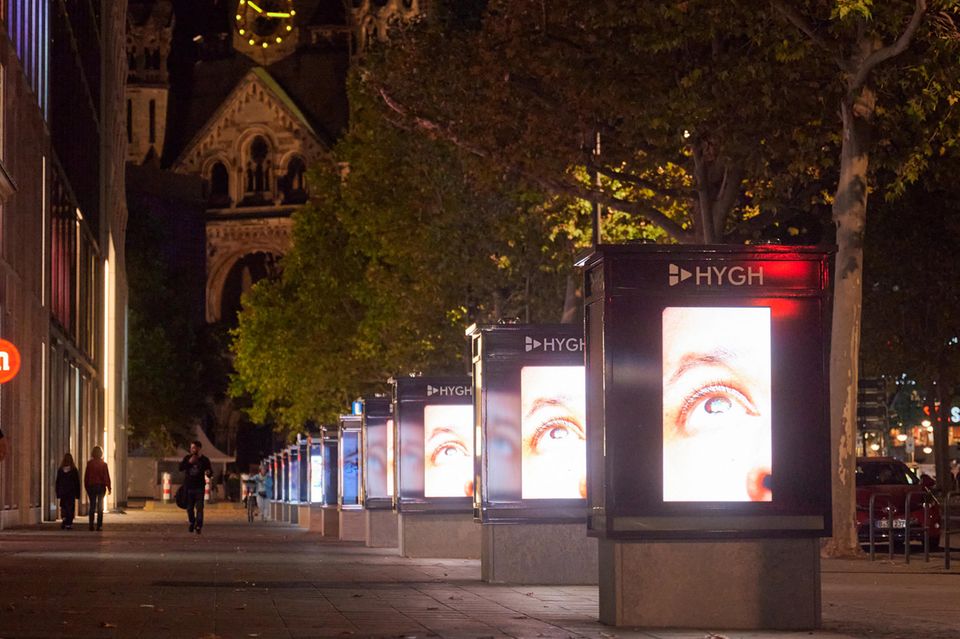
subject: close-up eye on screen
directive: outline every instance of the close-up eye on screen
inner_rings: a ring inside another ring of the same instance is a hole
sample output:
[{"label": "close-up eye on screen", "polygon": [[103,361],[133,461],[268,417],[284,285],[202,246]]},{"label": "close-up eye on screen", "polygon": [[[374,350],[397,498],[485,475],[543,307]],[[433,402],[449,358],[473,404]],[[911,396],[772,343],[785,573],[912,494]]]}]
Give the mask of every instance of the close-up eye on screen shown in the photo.
[{"label": "close-up eye on screen", "polygon": [[664,502],[737,502],[772,501],[771,340],[771,314],[769,308],[667,307],[662,313],[663,495]]},{"label": "close-up eye on screen", "polygon": [[429,497],[468,497],[473,495],[473,405],[426,405],[424,411],[424,496]]},{"label": "close-up eye on screen", "polygon": [[585,375],[583,366],[527,366],[521,372],[522,499],[577,499],[586,497],[586,430],[585,407]]}]

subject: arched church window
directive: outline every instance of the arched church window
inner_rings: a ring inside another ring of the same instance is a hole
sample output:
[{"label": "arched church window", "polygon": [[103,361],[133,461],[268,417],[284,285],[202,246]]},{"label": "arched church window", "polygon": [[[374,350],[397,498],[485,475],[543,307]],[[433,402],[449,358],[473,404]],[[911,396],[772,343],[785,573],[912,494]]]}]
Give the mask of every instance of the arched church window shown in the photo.
[{"label": "arched church window", "polygon": [[307,197],[307,193],[305,181],[306,167],[305,161],[301,157],[297,156],[291,159],[288,164],[287,171],[283,179],[283,195],[284,203],[293,203],[297,204],[306,202]]},{"label": "arched church window", "polygon": [[269,146],[266,140],[261,136],[257,136],[251,143],[249,149],[249,158],[246,164],[246,185],[247,199],[251,198],[260,201],[269,199],[271,188],[271,169],[269,157]]},{"label": "arched church window", "polygon": [[212,166],[209,184],[209,199],[211,208],[225,208],[230,205],[229,184],[229,174],[227,169],[222,162],[218,162]]}]

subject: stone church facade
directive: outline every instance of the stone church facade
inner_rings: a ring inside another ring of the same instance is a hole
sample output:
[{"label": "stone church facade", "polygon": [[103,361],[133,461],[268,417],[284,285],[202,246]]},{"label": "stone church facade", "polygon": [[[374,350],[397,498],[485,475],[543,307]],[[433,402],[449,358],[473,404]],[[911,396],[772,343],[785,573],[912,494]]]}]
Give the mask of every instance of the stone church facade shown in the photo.
[{"label": "stone church facade", "polygon": [[177,17],[172,0],[131,0],[127,45],[130,72],[127,89],[128,162],[134,165],[153,164],[166,171],[201,179],[204,199],[205,258],[204,317],[207,322],[232,322],[239,307],[239,296],[258,279],[275,272],[275,265],[291,244],[291,214],[309,198],[306,175],[310,166],[323,159],[347,123],[345,81],[350,62],[373,42],[385,40],[392,26],[418,17],[425,0],[264,0],[260,5],[243,0],[196,0],[188,16]]}]

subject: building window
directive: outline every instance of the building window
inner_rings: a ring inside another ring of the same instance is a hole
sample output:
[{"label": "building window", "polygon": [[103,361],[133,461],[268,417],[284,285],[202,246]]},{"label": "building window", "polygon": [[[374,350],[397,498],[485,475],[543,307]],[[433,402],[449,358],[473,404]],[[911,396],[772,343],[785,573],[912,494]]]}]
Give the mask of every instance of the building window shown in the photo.
[{"label": "building window", "polygon": [[288,164],[286,173],[282,181],[283,199],[284,203],[295,204],[300,204],[306,202],[307,198],[307,193],[305,181],[306,167],[304,160],[301,157],[297,156],[291,159]]},{"label": "building window", "polygon": [[229,183],[229,173],[225,165],[221,162],[217,162],[212,166],[209,182],[209,204],[210,208],[226,208],[230,206]]},{"label": "building window", "polygon": [[149,100],[149,142],[152,144],[156,142],[156,104],[155,100]]},{"label": "building window", "polygon": [[261,204],[268,200],[271,190],[271,164],[269,158],[269,146],[266,140],[261,136],[257,136],[250,144],[245,170],[246,183],[245,188],[246,193],[245,202],[249,204]]}]

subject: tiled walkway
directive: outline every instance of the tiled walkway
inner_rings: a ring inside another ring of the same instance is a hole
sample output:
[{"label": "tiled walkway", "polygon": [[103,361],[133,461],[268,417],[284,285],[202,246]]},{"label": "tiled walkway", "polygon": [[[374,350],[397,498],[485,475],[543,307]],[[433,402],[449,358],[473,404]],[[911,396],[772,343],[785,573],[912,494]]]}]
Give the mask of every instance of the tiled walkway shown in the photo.
[{"label": "tiled walkway", "polygon": [[245,524],[241,512],[210,511],[202,538],[188,533],[179,513],[132,513],[108,516],[103,533],[91,533],[80,527],[68,532],[52,526],[0,532],[0,638],[109,637],[199,639],[322,637],[625,637],[684,639],[782,637],[919,637],[932,639],[960,637],[960,576],[917,564],[907,571],[899,565],[838,562],[824,564],[824,630],[814,633],[734,633],[694,631],[627,631],[598,624],[596,587],[490,586],[479,581],[479,561],[402,559],[393,551],[367,549],[355,544],[332,542],[280,524]]}]

